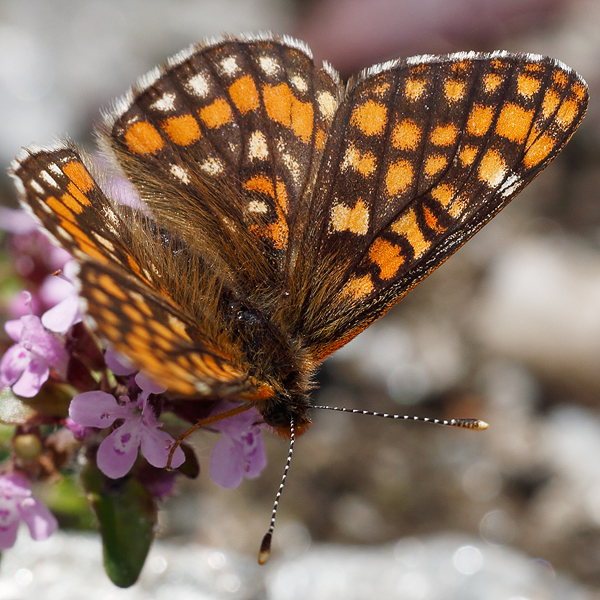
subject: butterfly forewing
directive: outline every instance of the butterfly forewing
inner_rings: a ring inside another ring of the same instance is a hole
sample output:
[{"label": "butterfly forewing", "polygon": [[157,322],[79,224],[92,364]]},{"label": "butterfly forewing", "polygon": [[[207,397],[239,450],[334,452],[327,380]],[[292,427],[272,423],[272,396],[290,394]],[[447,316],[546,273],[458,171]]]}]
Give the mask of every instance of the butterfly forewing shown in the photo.
[{"label": "butterfly forewing", "polygon": [[[109,119],[110,143],[127,174],[140,186],[142,194],[160,221],[175,231],[191,230],[187,237],[203,238],[207,230],[213,229],[223,244],[236,244],[240,253],[241,231],[250,231],[264,243],[261,249],[281,271],[286,263],[290,237],[305,225],[299,219],[305,197],[310,194],[340,94],[338,83],[327,70],[316,68],[306,47],[272,39],[256,42],[233,40],[194,49],[172,61],[171,66],[141,91],[134,90],[131,102],[116,119]],[[191,225],[180,212],[173,211],[170,201],[177,194],[181,205],[187,204],[195,218]]]},{"label": "butterfly forewing", "polygon": [[[95,321],[100,334],[161,383],[173,391],[188,395],[229,395],[253,390],[244,371],[225,358],[190,318],[188,305],[182,310],[173,299],[176,294],[175,280],[183,275],[175,260],[167,260],[182,250],[174,251],[173,241],[164,248],[157,227],[147,226],[145,244],[133,238],[140,237],[147,219],[139,217],[130,221],[124,218],[123,209],[107,199],[94,180],[77,151],[66,146],[53,150],[41,150],[35,154],[27,153],[15,163],[13,172],[24,191],[29,208],[54,239],[81,261],[80,273],[81,295],[86,301],[88,315]],[[149,244],[153,252],[142,251]]]},{"label": "butterfly forewing", "polygon": [[311,301],[324,303],[323,321],[317,325],[314,335],[315,344],[325,344],[319,353],[323,357],[347,341],[400,299],[466,241],[524,187],[554,158],[572,135],[583,116],[587,103],[587,89],[579,76],[555,60],[534,56],[499,53],[490,55],[472,54],[417,58],[375,69],[358,80],[340,107],[329,137],[312,212],[318,215],[319,228],[309,240],[306,252],[316,247],[314,261],[328,266],[327,290],[315,289]]}]

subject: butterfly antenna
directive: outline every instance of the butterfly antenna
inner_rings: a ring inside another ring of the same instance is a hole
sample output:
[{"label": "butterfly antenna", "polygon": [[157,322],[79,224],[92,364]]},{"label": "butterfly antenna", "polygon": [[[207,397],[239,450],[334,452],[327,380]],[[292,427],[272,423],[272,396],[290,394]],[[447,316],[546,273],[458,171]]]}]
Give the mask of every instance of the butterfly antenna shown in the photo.
[{"label": "butterfly antenna", "polygon": [[490,426],[485,421],[478,419],[459,419],[443,420],[424,417],[383,413],[363,410],[351,409],[340,407],[320,405],[310,407],[314,409],[320,409],[373,416],[385,418],[418,421],[448,426],[472,429],[475,430],[485,430]]},{"label": "butterfly antenna", "polygon": [[258,557],[258,564],[263,565],[270,559],[272,537],[275,525],[276,516],[280,498],[283,490],[292,458],[295,439],[294,425],[293,416],[290,419],[290,444],[286,463],[278,491],[277,492],[273,507],[269,529],[262,540]]}]

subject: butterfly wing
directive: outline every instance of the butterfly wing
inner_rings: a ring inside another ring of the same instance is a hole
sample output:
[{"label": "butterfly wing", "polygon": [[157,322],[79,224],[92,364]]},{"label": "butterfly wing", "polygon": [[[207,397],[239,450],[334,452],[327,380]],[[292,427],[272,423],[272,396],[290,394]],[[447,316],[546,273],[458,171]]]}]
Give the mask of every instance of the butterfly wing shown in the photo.
[{"label": "butterfly wing", "polygon": [[96,323],[100,333],[156,380],[176,392],[188,395],[213,396],[250,392],[252,386],[245,372],[236,365],[234,350],[229,348],[232,358],[197,328],[198,317],[194,318],[173,298],[174,281],[169,280],[182,275],[183,266],[174,262],[181,259],[172,242],[163,244],[159,235],[150,235],[156,229],[149,225],[146,237],[141,230],[147,222],[139,219],[128,222],[120,208],[108,200],[93,178],[77,150],[66,145],[52,150],[30,150],[14,163],[12,172],[21,190],[23,203],[58,243],[80,260],[81,295],[87,301],[87,311]]},{"label": "butterfly wing", "polygon": [[293,257],[289,239],[305,226],[307,208],[331,123],[341,95],[337,76],[330,68],[315,68],[309,49],[298,41],[267,36],[259,39],[232,39],[196,46],[172,59],[167,67],[148,74],[106,121],[104,143],[112,150],[126,175],[135,183],[158,221],[177,234],[215,265],[229,286],[248,290],[279,287],[282,276]]},{"label": "butterfly wing", "polygon": [[303,311],[297,315],[298,329],[304,331],[317,355],[323,358],[345,343],[390,308],[472,236],[534,178],[557,155],[579,125],[587,105],[587,87],[581,78],[562,63],[544,57],[501,52],[492,54],[466,53],[444,57],[420,57],[373,67],[355,81],[335,117],[319,176],[319,185],[311,210],[316,225],[306,236],[303,252],[305,263],[299,265],[295,281],[307,280],[306,263],[317,276],[313,287],[304,292]]}]

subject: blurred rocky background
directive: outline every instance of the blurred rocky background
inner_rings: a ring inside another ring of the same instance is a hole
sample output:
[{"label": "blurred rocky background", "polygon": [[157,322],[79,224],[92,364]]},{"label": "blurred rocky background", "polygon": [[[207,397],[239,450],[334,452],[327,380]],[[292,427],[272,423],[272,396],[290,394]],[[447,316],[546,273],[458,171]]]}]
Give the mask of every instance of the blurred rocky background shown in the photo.
[{"label": "blurred rocky background", "polygon": [[[326,412],[314,413],[314,427],[299,440],[281,506],[271,562],[265,569],[254,564],[259,541],[267,526],[288,447],[275,437],[267,440],[270,463],[262,478],[230,492],[213,485],[205,471],[196,482],[181,481],[175,497],[164,501],[158,540],[139,583],[128,591],[114,588],[103,573],[99,538],[73,530],[35,544],[25,534],[0,563],[0,600],[102,598],[385,599],[593,600],[600,598],[600,137],[600,0],[301,0],[284,2],[275,0],[0,0],[0,203],[15,207],[15,195],[5,170],[21,146],[67,136],[91,150],[98,113],[145,72],[191,43],[217,34],[270,30],[300,37],[346,76],[376,62],[410,54],[502,49],[549,54],[579,71],[590,85],[590,110],[579,131],[558,159],[501,214],[391,312],[324,364],[314,403],[443,418],[478,417],[491,423],[488,432],[474,432]],[[205,466],[214,436],[199,432],[193,442]],[[0,281],[7,276],[11,265],[0,262]],[[52,505],[52,489],[44,497]]]}]

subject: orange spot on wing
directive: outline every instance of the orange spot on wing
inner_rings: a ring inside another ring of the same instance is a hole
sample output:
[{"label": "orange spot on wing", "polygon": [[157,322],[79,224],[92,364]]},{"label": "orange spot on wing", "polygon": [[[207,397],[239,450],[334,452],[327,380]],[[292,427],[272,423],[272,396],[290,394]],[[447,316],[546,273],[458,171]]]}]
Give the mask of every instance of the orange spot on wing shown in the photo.
[{"label": "orange spot on wing", "polygon": [[141,275],[141,269],[139,265],[131,255],[127,255],[127,259],[128,263],[131,268],[136,274]]},{"label": "orange spot on wing", "polygon": [[566,74],[562,71],[560,70],[556,70],[553,75],[553,79],[557,86],[561,88],[562,90],[566,86],[568,82],[568,78]]},{"label": "orange spot on wing", "polygon": [[485,91],[489,93],[493,93],[500,85],[504,79],[500,75],[496,74],[487,74],[483,79]]},{"label": "orange spot on wing", "polygon": [[339,232],[347,230],[358,235],[364,235],[368,232],[369,226],[369,212],[367,207],[360,197],[352,209],[343,204],[337,204],[332,207],[330,223],[334,230]]},{"label": "orange spot on wing", "polygon": [[404,258],[401,248],[382,238],[377,238],[373,243],[369,251],[369,259],[378,266],[380,270],[379,277],[384,280],[390,279],[395,276],[399,268],[404,262]]},{"label": "orange spot on wing", "polygon": [[316,148],[320,150],[324,148],[327,139],[327,135],[325,131],[323,129],[319,128],[316,130],[315,141]]},{"label": "orange spot on wing", "polygon": [[287,83],[282,83],[276,86],[263,85],[263,100],[267,114],[271,119],[291,129],[304,143],[308,143],[312,136],[314,121],[314,109],[312,103],[299,101],[294,95]]},{"label": "orange spot on wing", "polygon": [[348,280],[342,289],[342,294],[351,297],[354,301],[365,297],[372,293],[374,289],[374,285],[370,274],[359,277],[353,277]]},{"label": "orange spot on wing", "polygon": [[387,116],[388,112],[386,106],[381,103],[369,100],[353,109],[350,121],[351,124],[361,130],[363,134],[370,136],[382,134],[387,123]]},{"label": "orange spot on wing", "polygon": [[407,160],[403,159],[399,159],[399,160],[391,164],[388,168],[386,176],[386,186],[388,194],[393,195],[404,192],[411,184],[413,180],[414,169],[411,163]]},{"label": "orange spot on wing", "polygon": [[430,139],[433,144],[440,146],[449,146],[455,143],[458,133],[458,129],[454,124],[450,123],[450,124],[438,126],[430,133]]},{"label": "orange spot on wing", "polygon": [[463,166],[470,166],[476,158],[479,149],[475,146],[470,146],[466,145],[459,153],[459,158]]},{"label": "orange spot on wing", "polygon": [[[67,187],[68,191],[71,196],[71,202],[74,206],[68,205],[72,210],[78,214],[80,214],[83,210],[83,206],[91,206],[91,202],[80,190],[73,182],[70,182]],[[72,201],[76,199],[76,202]],[[63,198],[64,201],[64,195]]]},{"label": "orange spot on wing", "polygon": [[504,105],[501,111],[496,124],[496,132],[500,135],[514,142],[520,143],[524,143],[529,133],[534,114],[534,110],[528,111],[513,103],[509,103]]},{"label": "orange spot on wing", "polygon": [[106,274],[103,274],[98,277],[98,282],[101,288],[112,296],[124,301],[128,299],[127,296],[117,284],[113,278]]},{"label": "orange spot on wing", "polygon": [[507,166],[505,161],[501,154],[496,150],[490,149],[482,156],[479,166],[478,173],[479,179],[485,182],[491,187],[495,187],[501,184],[506,174]]},{"label": "orange spot on wing", "polygon": [[186,146],[191,144],[201,138],[202,136],[197,120],[190,114],[178,116],[172,117],[161,123],[162,128],[174,143],[181,146]]},{"label": "orange spot on wing", "polygon": [[368,151],[361,153],[360,150],[353,145],[350,145],[346,150],[342,164],[342,170],[349,166],[351,167],[365,177],[370,175],[376,170],[376,160],[375,156],[372,152]]},{"label": "orange spot on wing", "polygon": [[576,117],[578,113],[578,104],[573,100],[566,100],[560,107],[556,114],[556,119],[558,123],[561,127],[566,128],[571,124]]},{"label": "orange spot on wing", "polygon": [[229,88],[229,94],[237,109],[243,114],[259,108],[259,97],[256,85],[251,75],[245,75],[236,80]]},{"label": "orange spot on wing", "polygon": [[66,220],[61,220],[60,224],[67,232],[71,233],[76,240],[80,250],[92,258],[104,264],[109,262],[107,258],[99,251],[97,247],[87,235],[76,224]]},{"label": "orange spot on wing", "polygon": [[493,117],[493,107],[489,106],[484,106],[480,104],[475,104],[468,118],[467,129],[468,133],[475,136],[483,136],[489,131]]},{"label": "orange spot on wing", "polygon": [[436,233],[441,233],[447,230],[447,227],[442,226],[439,222],[437,218],[433,213],[428,207],[423,207],[423,213],[427,226]]},{"label": "orange spot on wing", "polygon": [[456,102],[464,97],[466,84],[458,80],[452,79],[445,82],[444,87],[445,95],[448,100],[452,102]]},{"label": "orange spot on wing", "polygon": [[426,240],[419,226],[414,209],[411,209],[402,215],[392,224],[391,228],[393,232],[406,238],[413,250],[415,259],[420,257],[431,247],[431,242]]},{"label": "orange spot on wing", "polygon": [[551,153],[555,146],[555,142],[551,136],[547,134],[541,134],[529,147],[523,159],[524,165],[528,168],[536,166],[546,158]]},{"label": "orange spot on wing", "polygon": [[442,154],[438,154],[428,157],[425,163],[424,170],[426,175],[430,177],[438,173],[447,166],[447,160]]},{"label": "orange spot on wing", "polygon": [[523,74],[520,74],[517,79],[517,87],[518,93],[525,97],[530,98],[540,89],[541,84],[540,80],[535,77]]},{"label": "orange spot on wing", "polygon": [[411,78],[406,81],[405,86],[405,94],[408,98],[412,100],[416,100],[424,94],[426,89],[426,81],[422,79],[415,78]]},{"label": "orange spot on wing", "polygon": [[85,167],[80,161],[73,161],[63,166],[63,171],[76,186],[83,192],[87,192],[95,187],[94,181]]},{"label": "orange spot on wing", "polygon": [[397,148],[403,150],[416,150],[416,149],[421,138],[422,130],[413,119],[404,119],[395,126],[391,136],[392,144]]},{"label": "orange spot on wing", "polygon": [[555,90],[549,89],[546,93],[543,100],[542,105],[542,116],[546,119],[553,115],[560,103],[560,96]]},{"label": "orange spot on wing", "polygon": [[272,198],[275,198],[275,193],[273,183],[271,179],[264,175],[255,175],[245,182],[244,181],[243,187],[250,191],[256,191],[267,194]]},{"label": "orange spot on wing", "polygon": [[[51,196],[46,199],[46,203],[56,214],[69,221],[76,224],[76,220],[75,216],[63,202],[52,196]],[[63,201],[65,196],[69,196],[67,194],[63,194]]]},{"label": "orange spot on wing", "polygon": [[222,98],[218,98],[210,104],[202,108],[198,111],[200,117],[207,127],[212,128],[217,128],[232,122],[233,118],[233,114],[230,106],[226,100]]},{"label": "orange spot on wing", "polygon": [[449,206],[454,196],[455,189],[452,185],[448,184],[440,184],[434,188],[431,192],[431,196],[441,204],[445,209]]},{"label": "orange spot on wing", "polygon": [[126,143],[131,151],[138,154],[149,154],[154,153],[163,147],[164,142],[158,130],[151,124],[144,121],[134,123],[128,127],[124,135]]},{"label": "orange spot on wing", "polygon": [[586,98],[587,94],[586,87],[579,83],[575,83],[572,87],[572,91],[576,98],[581,102]]},{"label": "orange spot on wing", "polygon": [[276,198],[279,205],[285,214],[288,210],[288,197],[287,190],[285,184],[282,180],[278,178],[276,185]]}]

